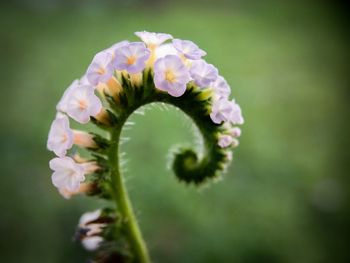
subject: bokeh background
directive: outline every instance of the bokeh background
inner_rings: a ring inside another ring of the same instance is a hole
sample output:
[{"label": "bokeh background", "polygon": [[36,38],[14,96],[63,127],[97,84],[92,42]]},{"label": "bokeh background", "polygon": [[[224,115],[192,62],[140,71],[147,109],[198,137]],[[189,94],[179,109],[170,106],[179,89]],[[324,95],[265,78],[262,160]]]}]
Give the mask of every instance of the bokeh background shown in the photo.
[{"label": "bokeh background", "polygon": [[191,39],[208,52],[207,60],[216,65],[232,86],[232,93],[242,107],[245,119],[240,145],[234,153],[234,162],[223,180],[204,188],[198,189],[180,184],[167,167],[169,149],[173,144],[193,142],[189,121],[173,109],[166,110],[156,107],[147,110],[145,116],[132,116],[136,126],[124,133],[132,139],[122,147],[128,158],[127,184],[154,262],[214,263],[220,262],[349,262],[349,199],[348,145],[349,141],[348,76],[347,8],[341,2],[311,1],[151,1],[119,1],[17,0],[0,6],[0,85],[1,122],[0,137],[1,156],[0,207],[0,262],[15,263],[41,263],[86,262],[88,255],[72,238],[79,216],[85,211],[100,207],[102,203],[91,198],[78,197],[66,202],[51,184],[48,162],[53,155],[46,150],[47,133],[55,112],[55,105],[68,85],[83,74],[95,53],[122,39],[137,40],[132,32],[142,30],[170,33],[179,38]]}]

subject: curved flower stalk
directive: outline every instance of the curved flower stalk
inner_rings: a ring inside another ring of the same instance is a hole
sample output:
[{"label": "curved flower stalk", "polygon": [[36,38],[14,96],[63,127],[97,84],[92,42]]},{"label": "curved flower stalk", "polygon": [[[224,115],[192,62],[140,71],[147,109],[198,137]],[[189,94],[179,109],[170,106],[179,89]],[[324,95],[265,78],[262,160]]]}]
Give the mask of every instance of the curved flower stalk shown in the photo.
[{"label": "curved flower stalk", "polygon": [[[133,210],[119,167],[120,160],[119,147],[122,128],[132,113],[147,104],[160,102],[176,106],[192,119],[203,137],[203,151],[198,153],[191,148],[179,147],[174,151],[172,167],[177,178],[184,183],[199,185],[220,177],[232,159],[232,149],[237,146],[241,130],[234,125],[244,124],[239,104],[229,98],[231,90],[228,84],[215,67],[204,60],[205,52],[189,40],[174,39],[168,34],[145,32],[135,32],[142,41],[136,42],[122,41],[98,53],[94,57],[84,76],[70,85],[57,105],[57,113],[50,130],[47,146],[57,156],[50,161],[50,167],[53,171],[52,182],[62,196],[67,199],[79,194],[84,194],[110,200],[110,206],[97,211],[84,214],[80,220],[76,236],[87,250],[95,251],[93,262],[151,262]],[[97,134],[70,128],[71,121],[84,125],[90,121],[101,129],[101,134]],[[79,155],[79,149],[87,149],[90,154],[86,156]]]}]

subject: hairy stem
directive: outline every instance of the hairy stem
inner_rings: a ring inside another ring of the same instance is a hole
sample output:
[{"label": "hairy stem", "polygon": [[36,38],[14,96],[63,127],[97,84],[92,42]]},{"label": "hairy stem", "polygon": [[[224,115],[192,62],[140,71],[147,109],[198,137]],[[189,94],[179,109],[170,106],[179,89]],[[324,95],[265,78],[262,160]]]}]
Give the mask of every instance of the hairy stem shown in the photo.
[{"label": "hairy stem", "polygon": [[120,129],[116,129],[111,132],[111,137],[112,145],[110,149],[109,156],[111,171],[112,188],[114,193],[115,201],[118,209],[120,213],[124,224],[125,224],[131,248],[133,252],[134,260],[132,261],[139,263],[149,263],[151,262],[146,245],[143,239],[130,199],[119,168],[119,142],[120,138],[121,128]]}]

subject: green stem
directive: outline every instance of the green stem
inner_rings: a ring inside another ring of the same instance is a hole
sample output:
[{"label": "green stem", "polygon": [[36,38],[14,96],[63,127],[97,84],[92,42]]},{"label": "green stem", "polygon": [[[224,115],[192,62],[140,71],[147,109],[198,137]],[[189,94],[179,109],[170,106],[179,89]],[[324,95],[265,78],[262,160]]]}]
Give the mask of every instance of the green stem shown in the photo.
[{"label": "green stem", "polygon": [[110,149],[109,157],[111,172],[112,187],[114,194],[117,207],[120,213],[124,224],[125,225],[132,251],[133,249],[134,262],[141,263],[149,263],[151,262],[146,245],[143,239],[130,199],[119,168],[119,143],[121,128],[112,131],[112,146]]}]

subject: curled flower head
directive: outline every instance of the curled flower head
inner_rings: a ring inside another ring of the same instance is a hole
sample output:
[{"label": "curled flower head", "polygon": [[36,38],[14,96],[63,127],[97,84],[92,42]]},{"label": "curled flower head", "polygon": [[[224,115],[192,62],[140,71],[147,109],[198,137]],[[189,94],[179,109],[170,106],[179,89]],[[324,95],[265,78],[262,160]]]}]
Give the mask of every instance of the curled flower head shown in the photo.
[{"label": "curled flower head", "polygon": [[215,81],[217,79],[218,75],[218,70],[212,65],[207,63],[203,60],[195,60],[194,62],[193,60],[190,70],[190,74],[192,78],[194,81],[194,83],[200,87],[204,88],[209,86],[211,82]]},{"label": "curled flower head", "polygon": [[113,55],[108,52],[102,51],[95,55],[90,65],[87,70],[86,75],[87,78],[90,84],[96,86],[100,83],[105,83],[112,77],[114,69],[112,64],[113,56]]},{"label": "curled flower head", "polygon": [[145,67],[145,63],[150,55],[150,51],[146,47],[144,43],[140,42],[133,42],[126,45],[120,47],[115,50],[115,58],[114,65],[117,70],[125,70],[132,74],[141,72]]},{"label": "curled flower head", "polygon": [[139,31],[141,32],[135,32],[135,35],[139,37],[149,48],[153,48],[158,46],[165,42],[166,41],[173,38],[170,34],[161,33],[157,33],[144,31]]},{"label": "curled flower head", "polygon": [[55,158],[51,160],[49,164],[50,168],[54,171],[52,177],[52,182],[55,187],[67,189],[69,191],[76,191],[79,189],[80,183],[85,180],[84,171],[84,167],[80,164],[76,163],[74,160],[69,157],[61,157],[59,158]]},{"label": "curled flower head", "polygon": [[73,144],[73,132],[70,128],[69,125],[69,121],[68,117],[63,114],[59,114],[52,123],[49,133],[47,144],[47,148],[51,151],[53,151],[57,156],[62,157],[66,155],[67,151],[67,150],[71,148]]},{"label": "curled flower head", "polygon": [[186,85],[190,79],[189,73],[187,69],[179,57],[172,55],[168,55],[163,58],[158,59],[155,63],[154,68],[154,80],[156,88],[160,90],[168,92],[171,96],[178,97],[184,94],[186,90]]},{"label": "curled flower head", "polygon": [[206,55],[206,52],[199,48],[196,44],[191,41],[187,40],[174,39],[172,42],[174,47],[180,54],[185,55],[183,56],[189,59],[196,60],[197,60]]},{"label": "curled flower head", "polygon": [[217,98],[222,98],[220,97],[227,98],[228,98],[231,92],[230,86],[229,86],[227,82],[222,76],[218,76],[215,81],[213,81],[210,85],[213,89]]},{"label": "curled flower head", "polygon": [[[86,73],[80,80],[76,80],[68,87],[56,108],[58,112],[49,132],[48,147],[60,157],[50,160],[50,167],[53,171],[52,181],[63,197],[68,198],[74,195],[83,193],[110,201],[104,209],[84,214],[80,219],[76,237],[81,240],[84,247],[89,250],[98,250],[93,260],[97,262],[119,261],[119,255],[128,262],[151,262],[137,224],[133,210],[128,198],[119,162],[120,145],[127,140],[120,137],[123,127],[130,125],[129,118],[133,113],[142,112],[142,107],[152,103],[169,104],[179,109],[193,121],[202,137],[203,143],[198,152],[192,148],[181,146],[173,150],[172,168],[179,181],[189,184],[199,185],[221,176],[225,172],[232,158],[232,149],[238,145],[238,138],[242,132],[235,125],[243,123],[241,108],[235,101],[230,99],[230,87],[224,78],[218,75],[218,70],[212,65],[206,62],[201,58],[207,54],[191,41],[176,39],[170,43],[164,43],[173,37],[169,34],[153,33],[144,31],[135,33],[144,42],[134,42],[122,41],[98,53],[94,58]],[[93,124],[95,129],[88,131],[79,124],[79,130],[70,130],[68,116],[81,124],[92,123],[85,128],[90,129]],[[76,152],[72,158],[65,156],[74,143]],[[96,131],[99,127],[103,132]]]},{"label": "curled flower head", "polygon": [[95,95],[94,91],[94,87],[87,85],[78,85],[73,88],[69,93],[65,101],[66,105],[65,111],[69,116],[75,120],[80,123],[86,123],[90,120],[90,116],[96,116],[100,112],[102,108],[102,104],[99,98]]}]

